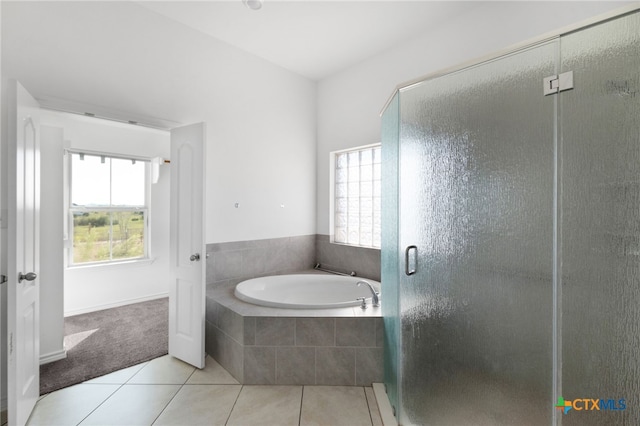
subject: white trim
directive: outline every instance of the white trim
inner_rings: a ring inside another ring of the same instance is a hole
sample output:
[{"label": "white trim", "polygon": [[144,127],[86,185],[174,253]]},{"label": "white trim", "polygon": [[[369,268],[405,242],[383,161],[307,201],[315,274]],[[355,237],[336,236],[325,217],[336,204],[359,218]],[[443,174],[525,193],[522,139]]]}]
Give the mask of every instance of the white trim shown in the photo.
[{"label": "white trim", "polygon": [[119,267],[124,268],[140,266],[148,266],[152,264],[156,261],[156,258],[148,258],[144,258],[128,259],[122,260],[110,261],[87,263],[75,264],[71,264],[67,265],[66,269],[69,270],[75,269],[98,268],[117,268]]},{"label": "white trim", "polygon": [[338,242],[334,241],[333,236],[334,235],[330,235],[330,244],[333,244],[343,246],[359,248],[364,249],[374,250],[381,251],[381,247],[377,247],[362,245],[351,243],[346,243]]},{"label": "white trim", "polygon": [[105,120],[125,126],[137,126],[167,132],[171,129],[183,125],[180,123],[172,120],[134,114],[128,112],[109,109],[95,105],[46,96],[38,97],[41,108],[64,113],[77,115],[89,119]]},{"label": "white trim", "polygon": [[330,213],[329,218],[329,242],[332,243],[335,237],[335,173],[336,175],[335,166],[336,154],[345,150],[340,151],[333,151],[329,153],[329,181],[330,179],[329,186],[330,193],[329,196],[329,209]]},{"label": "white trim", "polygon": [[124,160],[133,160],[143,162],[150,162],[154,157],[149,157],[130,155],[126,155],[114,153],[105,152],[101,151],[88,150],[79,148],[66,148],[64,153],[77,154],[81,154],[90,156],[110,158]]},{"label": "white trim", "polygon": [[67,356],[67,351],[64,349],[61,350],[53,352],[43,355],[40,356],[40,365],[48,364],[49,363],[60,360],[65,359]]},{"label": "white trim", "polygon": [[373,389],[376,400],[383,424],[385,426],[397,426],[398,424],[397,419],[395,418],[383,384],[381,383],[373,383]]},{"label": "white trim", "polygon": [[381,146],[381,142],[375,142],[377,143],[373,143],[365,145],[348,148],[343,149],[339,150],[331,151],[331,154],[337,154],[349,152],[359,150],[364,150],[369,148],[373,148],[379,146]]},{"label": "white trim", "polygon": [[120,211],[129,212],[145,212],[149,209],[146,205],[140,206],[128,206],[130,205],[122,206],[74,206],[68,209],[72,212],[77,212],[81,213],[88,212],[122,212]]},{"label": "white trim", "polygon": [[68,317],[101,310],[123,306],[131,304],[137,303],[164,298],[169,296],[168,292],[165,292],[157,294],[133,299],[129,299],[118,302],[107,304],[101,305],[97,305],[87,308],[64,312],[64,317]]}]

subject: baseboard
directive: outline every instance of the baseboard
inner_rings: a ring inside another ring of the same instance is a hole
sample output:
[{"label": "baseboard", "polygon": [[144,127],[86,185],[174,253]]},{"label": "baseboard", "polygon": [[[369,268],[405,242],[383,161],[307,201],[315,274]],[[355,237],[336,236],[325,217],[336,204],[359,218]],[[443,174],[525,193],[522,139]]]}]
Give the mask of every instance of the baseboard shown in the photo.
[{"label": "baseboard", "polygon": [[397,420],[393,414],[393,410],[392,408],[385,390],[384,384],[380,383],[373,383],[373,389],[384,426],[397,426],[398,424]]},{"label": "baseboard", "polygon": [[92,312],[123,306],[131,304],[143,302],[168,297],[168,292],[154,295],[142,297],[141,298],[129,299],[109,304],[99,305],[81,309],[69,311],[64,311],[64,317],[74,316],[86,313]]},{"label": "baseboard", "polygon": [[67,358],[67,351],[63,349],[58,351],[53,352],[43,355],[40,356],[40,365],[48,364],[49,363],[63,359]]}]

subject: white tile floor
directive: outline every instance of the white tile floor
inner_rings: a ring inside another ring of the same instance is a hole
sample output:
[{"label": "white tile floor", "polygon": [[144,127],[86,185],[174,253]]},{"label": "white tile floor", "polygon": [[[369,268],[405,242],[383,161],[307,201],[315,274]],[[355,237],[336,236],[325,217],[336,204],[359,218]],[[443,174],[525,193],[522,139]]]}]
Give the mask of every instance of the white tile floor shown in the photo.
[{"label": "white tile floor", "polygon": [[207,357],[206,366],[202,371],[166,355],[160,358],[45,395],[38,402],[29,420],[28,425],[60,426],[65,425],[212,425],[275,425],[279,426],[292,425],[382,425],[372,388],[340,386],[271,386],[241,385],[212,358]]}]

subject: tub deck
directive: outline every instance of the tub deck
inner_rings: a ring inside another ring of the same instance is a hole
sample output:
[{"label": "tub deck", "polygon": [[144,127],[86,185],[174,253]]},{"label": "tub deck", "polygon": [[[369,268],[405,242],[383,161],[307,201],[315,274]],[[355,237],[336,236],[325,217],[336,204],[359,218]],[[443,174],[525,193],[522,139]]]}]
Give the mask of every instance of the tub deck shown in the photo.
[{"label": "tub deck", "polygon": [[206,304],[206,351],[236,378],[242,384],[346,385],[369,386],[374,382],[383,382],[383,323],[380,307],[369,306],[366,310],[356,307],[325,309],[287,309],[258,306],[237,299],[233,293],[236,283],[229,283],[207,291]]}]

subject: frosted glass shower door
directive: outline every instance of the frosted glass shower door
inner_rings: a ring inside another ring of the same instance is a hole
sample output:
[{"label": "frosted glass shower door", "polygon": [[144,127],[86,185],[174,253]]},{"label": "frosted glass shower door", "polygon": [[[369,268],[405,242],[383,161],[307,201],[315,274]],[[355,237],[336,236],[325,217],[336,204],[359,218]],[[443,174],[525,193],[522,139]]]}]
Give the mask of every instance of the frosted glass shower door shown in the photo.
[{"label": "frosted glass shower door", "polygon": [[400,265],[398,259],[399,245],[399,210],[398,206],[399,194],[399,100],[396,94],[385,111],[382,118],[382,219],[383,227],[382,231],[381,268],[382,277],[381,281],[383,298],[382,309],[384,324],[384,381],[388,398],[393,407],[398,407],[398,384],[403,376],[398,363],[400,348],[400,342],[399,331],[400,327],[399,306],[399,293]]},{"label": "frosted glass shower door", "polygon": [[485,63],[412,86],[400,92],[400,189],[399,240],[400,290],[399,305],[401,352],[399,361],[401,367],[399,420],[401,424],[484,424],[501,425],[550,424],[552,415],[553,289],[553,246],[555,106],[558,96],[544,97],[542,79],[557,72],[558,41],[552,41]]},{"label": "frosted glass shower door", "polygon": [[561,276],[562,306],[562,397],[569,401],[580,398],[606,400],[606,406],[598,410],[573,410],[562,416],[562,425],[640,424],[640,63],[640,14],[636,13],[565,36],[561,40],[562,71],[574,71],[575,89],[560,95],[562,172],[561,176],[562,208],[562,272]]}]

